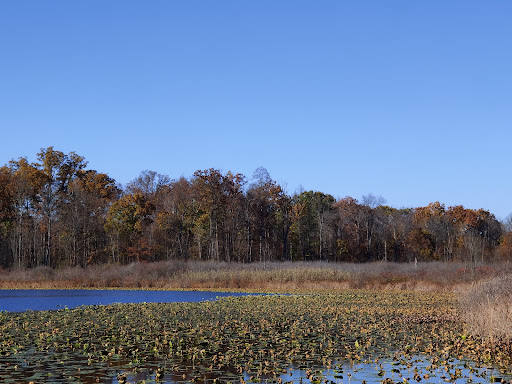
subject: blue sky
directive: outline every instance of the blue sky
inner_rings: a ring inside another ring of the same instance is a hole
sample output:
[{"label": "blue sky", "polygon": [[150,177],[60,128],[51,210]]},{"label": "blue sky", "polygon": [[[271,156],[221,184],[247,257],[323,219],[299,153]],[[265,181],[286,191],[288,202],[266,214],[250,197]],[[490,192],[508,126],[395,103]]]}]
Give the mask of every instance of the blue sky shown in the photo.
[{"label": "blue sky", "polygon": [[423,206],[434,201],[487,209],[502,219],[512,212],[510,159],[512,131],[512,1],[407,1],[304,1],[300,0],[216,1],[102,1],[17,0],[0,2],[0,165],[24,155],[33,161],[41,148],[50,146],[67,153],[73,150],[87,159],[90,168],[105,172],[124,185],[146,168],[175,178],[192,175],[195,170],[212,168],[242,173],[250,177],[256,168],[263,165],[274,179],[286,185],[290,194],[300,187],[341,196],[381,195],[395,208]]}]

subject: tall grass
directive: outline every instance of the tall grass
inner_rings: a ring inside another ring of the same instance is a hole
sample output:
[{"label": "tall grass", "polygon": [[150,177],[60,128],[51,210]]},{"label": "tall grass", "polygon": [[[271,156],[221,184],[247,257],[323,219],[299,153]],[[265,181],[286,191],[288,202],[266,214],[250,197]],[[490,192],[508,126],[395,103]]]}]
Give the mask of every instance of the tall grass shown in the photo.
[{"label": "tall grass", "polygon": [[461,263],[432,262],[428,263],[391,263],[379,262],[359,264],[349,263],[307,262],[275,262],[246,264],[200,261],[179,261],[175,260],[154,263],[135,263],[127,265],[93,265],[86,268],[74,268],[54,269],[42,267],[28,269],[0,270],[0,288],[105,288],[110,287],[143,288],[226,289],[274,290],[279,291],[308,289],[313,290],[326,290],[351,288],[382,289],[438,290],[447,291],[460,290],[478,281],[512,271],[510,264],[496,264],[473,268],[467,264]]},{"label": "tall grass", "polygon": [[475,284],[468,292],[461,297],[459,306],[462,319],[466,322],[471,333],[480,336],[492,344],[499,343],[512,343],[512,273],[504,276],[494,278],[490,280]]}]

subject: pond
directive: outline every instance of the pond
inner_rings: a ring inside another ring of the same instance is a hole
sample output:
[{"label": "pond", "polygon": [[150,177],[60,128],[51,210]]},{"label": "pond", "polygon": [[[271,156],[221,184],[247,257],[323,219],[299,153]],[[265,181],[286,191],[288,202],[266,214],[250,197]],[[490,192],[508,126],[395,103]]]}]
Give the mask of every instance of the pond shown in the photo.
[{"label": "pond", "polygon": [[190,291],[159,291],[137,290],[61,290],[53,289],[45,290],[0,290],[0,311],[17,312],[21,312],[29,310],[56,310],[66,308],[72,309],[84,305],[106,305],[116,303],[139,303],[148,302],[158,303],[181,302],[196,302],[214,300],[218,297],[237,296],[249,295],[248,293],[232,292]]}]

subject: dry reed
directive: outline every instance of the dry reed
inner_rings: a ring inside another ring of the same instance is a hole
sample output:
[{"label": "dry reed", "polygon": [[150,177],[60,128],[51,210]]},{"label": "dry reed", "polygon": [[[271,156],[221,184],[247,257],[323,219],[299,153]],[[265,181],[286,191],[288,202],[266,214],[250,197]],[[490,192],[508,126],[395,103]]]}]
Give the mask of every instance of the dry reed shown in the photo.
[{"label": "dry reed", "polygon": [[461,317],[466,323],[471,333],[480,336],[492,344],[499,343],[512,343],[512,274],[511,274],[475,284],[468,292],[461,297],[459,307]]},{"label": "dry reed", "polygon": [[187,261],[171,260],[157,263],[135,263],[127,265],[92,265],[85,268],[72,268],[54,269],[42,267],[27,269],[0,270],[0,288],[150,288],[171,289],[175,288],[192,289],[237,289],[287,291],[307,289],[312,290],[330,290],[350,288],[408,290],[435,290],[448,291],[461,290],[481,280],[512,271],[510,264],[490,265],[473,268],[463,263],[432,262],[428,263],[388,263],[384,262],[364,263],[296,262],[275,262],[244,264],[207,261]]}]

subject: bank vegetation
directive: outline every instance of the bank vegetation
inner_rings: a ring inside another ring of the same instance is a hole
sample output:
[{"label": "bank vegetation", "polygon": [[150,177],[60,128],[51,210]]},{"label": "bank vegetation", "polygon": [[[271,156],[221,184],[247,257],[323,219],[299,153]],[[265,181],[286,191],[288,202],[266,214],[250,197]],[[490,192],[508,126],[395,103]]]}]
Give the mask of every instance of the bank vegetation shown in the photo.
[{"label": "bank vegetation", "polygon": [[124,265],[103,264],[78,267],[51,268],[42,266],[38,267],[7,270],[0,270],[0,288],[6,289],[21,288],[122,288],[145,289],[184,289],[243,290],[277,292],[310,291],[333,291],[345,289],[372,289],[459,292],[466,292],[478,282],[487,280],[495,276],[505,276],[512,271],[512,265],[507,263],[488,265],[475,268],[470,264],[464,263],[430,262],[406,263],[384,262],[362,263],[302,262],[231,263],[211,261],[187,261],[171,260],[150,263],[141,262]]},{"label": "bank vegetation", "polygon": [[506,345],[510,346],[512,343],[512,274],[507,274],[502,276],[496,277],[479,282],[473,285],[470,290],[461,296],[459,306],[459,310],[462,318],[469,327],[470,332],[475,335],[479,335],[485,342],[494,345]]}]

